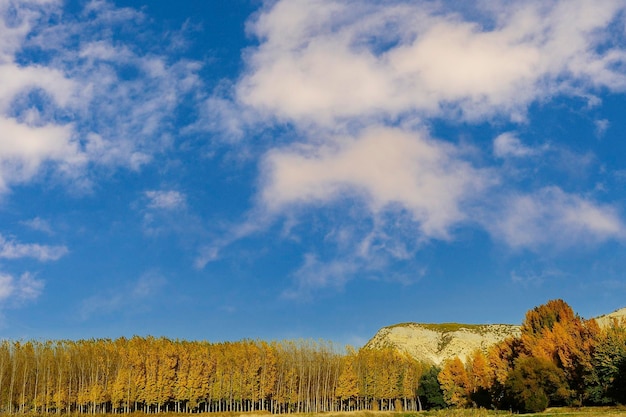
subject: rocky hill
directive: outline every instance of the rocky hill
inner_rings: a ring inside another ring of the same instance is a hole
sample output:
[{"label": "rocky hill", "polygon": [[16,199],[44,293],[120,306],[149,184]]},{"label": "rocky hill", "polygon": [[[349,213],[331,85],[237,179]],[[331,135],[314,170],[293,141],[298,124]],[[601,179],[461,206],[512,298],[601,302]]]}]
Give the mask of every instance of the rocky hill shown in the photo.
[{"label": "rocky hill", "polygon": [[626,308],[622,308],[611,313],[595,318],[596,321],[601,327],[610,326],[613,322],[615,318],[619,322],[626,321]]},{"label": "rocky hill", "polygon": [[468,356],[477,349],[486,351],[490,346],[511,336],[520,336],[520,326],[503,324],[489,325],[469,325],[452,323],[438,324],[428,324],[406,323],[382,328],[365,346],[374,348],[393,347],[410,355],[419,360],[439,365],[448,359],[458,356],[464,362]]},{"label": "rocky hill", "polygon": [[[421,361],[441,365],[444,361],[458,356],[464,362],[477,348],[486,352],[489,347],[509,337],[521,335],[520,326],[503,324],[487,325],[472,325],[451,323],[443,324],[428,324],[404,323],[383,328],[364,346],[374,348],[393,347],[408,354]],[[610,325],[614,318],[621,320],[626,320],[626,307],[612,313],[598,317],[596,320],[601,327]]]}]

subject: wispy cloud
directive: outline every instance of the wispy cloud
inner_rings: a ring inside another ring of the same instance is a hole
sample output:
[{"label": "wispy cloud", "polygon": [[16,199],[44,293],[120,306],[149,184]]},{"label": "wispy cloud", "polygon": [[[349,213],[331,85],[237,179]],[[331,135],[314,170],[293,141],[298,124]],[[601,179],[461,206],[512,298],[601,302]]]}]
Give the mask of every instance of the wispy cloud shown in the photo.
[{"label": "wispy cloud", "polygon": [[238,240],[247,238],[252,235],[266,231],[276,219],[274,216],[263,209],[259,209],[248,212],[247,220],[236,224],[223,227],[219,232],[219,237],[213,237],[210,244],[206,244],[199,248],[194,263],[195,267],[199,269],[204,268],[207,264],[219,260],[222,254],[222,250]]},{"label": "wispy cloud", "polygon": [[[89,1],[79,18],[61,13],[62,1],[25,1],[0,4],[0,54],[4,57],[0,64],[0,191],[7,191],[12,185],[30,181],[42,170],[51,168],[62,177],[83,178],[71,184],[88,185],[90,166],[119,166],[138,169],[172,144],[171,125],[176,107],[186,95],[199,85],[197,62],[174,60],[158,53],[168,42],[163,39],[155,40],[149,36],[134,36],[127,43],[115,37],[115,33],[135,34],[149,33],[149,24],[141,12],[128,8],[118,8],[106,1]],[[152,53],[140,53],[137,43],[150,43]]]},{"label": "wispy cloud", "polygon": [[23,221],[20,223],[33,230],[45,233],[51,236],[54,232],[52,227],[48,221],[39,217],[36,217],[31,219]]},{"label": "wispy cloud", "polygon": [[516,135],[510,132],[502,133],[494,139],[493,148],[494,155],[499,158],[507,158],[511,157],[516,158],[523,158],[535,156],[540,154],[547,150],[547,146],[540,148],[534,148],[524,145]]},{"label": "wispy cloud", "polygon": [[510,273],[511,283],[525,287],[540,287],[548,280],[553,280],[561,278],[566,274],[558,269],[553,269],[535,270],[527,268],[521,271],[513,271]]},{"label": "wispy cloud", "polygon": [[24,303],[35,300],[41,295],[44,287],[44,282],[37,279],[29,273],[25,273],[17,278],[11,275],[4,273],[0,273],[0,309],[5,308],[16,308],[22,306]]},{"label": "wispy cloud", "polygon": [[132,205],[141,212],[143,230],[146,235],[156,237],[167,235],[174,235],[187,245],[195,245],[198,240],[206,239],[206,228],[203,220],[188,203],[188,195],[183,192],[169,188],[167,189],[143,191],[141,199]]},{"label": "wispy cloud", "polygon": [[535,193],[523,195],[514,195],[504,203],[504,208],[500,215],[496,214],[489,220],[486,226],[497,238],[501,239],[514,248],[538,249],[550,245],[559,248],[565,248],[581,244],[591,244],[612,239],[623,240],[626,236],[626,227],[615,207],[609,205],[597,203],[574,194],[569,194],[556,187],[546,187]]},{"label": "wispy cloud", "polygon": [[119,288],[113,288],[87,298],[83,300],[79,307],[79,311],[80,319],[84,321],[94,316],[104,316],[122,311],[135,312],[148,308],[152,300],[161,290],[167,283],[166,278],[159,273],[153,271],[142,274],[137,280]]},{"label": "wispy cloud", "polygon": [[69,253],[68,247],[60,245],[56,246],[44,245],[33,243],[26,244],[17,242],[14,240],[7,239],[0,235],[0,258],[8,259],[31,258],[44,262],[47,261],[56,261]]},{"label": "wispy cloud", "polygon": [[610,123],[608,120],[604,119],[599,119],[601,120],[597,120],[593,123],[595,124],[596,135],[598,138],[602,138],[610,127]]},{"label": "wispy cloud", "polygon": [[[281,298],[299,301],[309,301],[321,293],[342,291],[352,281],[359,279],[365,279],[398,283],[405,286],[411,285],[423,278],[427,272],[427,268],[412,263],[408,274],[397,267],[407,260],[403,254],[399,254],[392,249],[384,247],[384,243],[379,247],[371,246],[364,250],[362,246],[373,242],[364,242],[372,237],[371,234],[365,237],[357,234],[350,239],[355,247],[342,247],[342,243],[329,239],[325,241],[325,247],[334,246],[334,256],[328,258],[312,251],[304,254],[301,266],[291,274],[292,284],[281,293]],[[410,239],[405,240],[396,236],[391,246],[409,245]]]},{"label": "wispy cloud", "polygon": [[353,261],[343,260],[338,260],[331,262],[322,262],[313,254],[306,254],[304,263],[294,274],[294,282],[293,287],[286,290],[282,293],[283,298],[292,299],[305,300],[311,297],[313,293],[321,290],[330,288],[334,290],[342,289],[345,285],[361,267]]},{"label": "wispy cloud", "polygon": [[215,261],[219,259],[220,255],[220,249],[222,249],[222,246],[226,246],[226,244],[217,245],[211,246],[206,245],[199,250],[197,255],[194,261],[194,266],[199,269],[204,268],[207,264]]},{"label": "wispy cloud", "polygon": [[175,210],[186,207],[186,196],[178,191],[172,190],[161,190],[157,191],[151,190],[153,191],[146,191],[145,195],[148,199],[148,208],[152,209],[171,210]]}]

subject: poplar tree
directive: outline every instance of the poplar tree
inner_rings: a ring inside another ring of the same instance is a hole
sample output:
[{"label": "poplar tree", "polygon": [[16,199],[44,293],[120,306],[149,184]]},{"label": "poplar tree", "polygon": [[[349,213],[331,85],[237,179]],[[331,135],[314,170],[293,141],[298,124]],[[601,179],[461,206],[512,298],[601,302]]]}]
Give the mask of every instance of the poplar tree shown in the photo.
[{"label": "poplar tree", "polygon": [[453,359],[446,361],[438,377],[439,382],[444,393],[444,398],[447,404],[453,407],[463,408],[469,404],[469,389],[470,385],[467,373],[463,362],[457,357]]},{"label": "poplar tree", "polygon": [[337,384],[336,395],[340,403],[341,411],[350,411],[356,406],[355,401],[359,393],[358,384],[358,378],[356,366],[357,355],[352,347],[348,346],[346,349],[346,354],[342,359],[340,367],[341,370],[339,376]]}]

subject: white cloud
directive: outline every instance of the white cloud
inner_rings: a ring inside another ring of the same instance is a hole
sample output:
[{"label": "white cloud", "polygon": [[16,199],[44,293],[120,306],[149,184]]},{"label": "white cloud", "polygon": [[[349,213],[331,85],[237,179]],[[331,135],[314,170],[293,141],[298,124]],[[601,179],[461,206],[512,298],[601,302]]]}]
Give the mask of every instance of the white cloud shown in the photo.
[{"label": "white cloud", "polygon": [[0,258],[9,259],[32,258],[42,262],[49,261],[55,261],[69,253],[68,247],[62,246],[53,246],[37,244],[25,244],[6,239],[6,238],[0,235]]},{"label": "white cloud", "polygon": [[15,107],[22,95],[29,92],[38,90],[53,99],[55,103],[61,106],[66,106],[71,100],[77,98],[73,95],[78,91],[79,85],[66,77],[62,72],[54,68],[47,68],[37,64],[24,67],[12,62],[0,64],[0,110],[4,113],[11,111],[16,112]]},{"label": "white cloud", "polygon": [[[275,215],[261,208],[257,208],[248,212],[246,221],[232,225],[221,225],[222,230],[218,237],[211,239],[211,243],[202,246],[197,253],[194,262],[194,266],[199,269],[204,268],[207,264],[221,259],[223,249],[235,242],[250,236],[265,231],[276,220]],[[197,221],[193,226],[197,229]]]},{"label": "white cloud", "polygon": [[548,280],[554,280],[562,277],[565,275],[562,271],[552,268],[538,271],[531,269],[527,269],[520,271],[512,271],[510,274],[510,278],[512,283],[525,287],[540,287]]},{"label": "white cloud", "polygon": [[221,97],[214,96],[207,99],[200,108],[200,117],[195,123],[184,130],[186,132],[197,132],[210,131],[218,134],[222,142],[234,143],[243,139],[246,134],[246,127],[255,124],[259,116],[249,109],[244,108],[237,105],[232,101]]},{"label": "white cloud", "polygon": [[18,307],[26,302],[36,300],[42,293],[44,286],[44,282],[40,280],[35,279],[32,275],[27,273],[23,274],[17,279],[11,275],[4,273],[0,273],[0,308],[11,307]]},{"label": "white cloud", "polygon": [[495,156],[501,158],[506,158],[510,157],[521,158],[533,156],[541,153],[545,149],[538,149],[525,146],[512,132],[507,132],[495,137],[493,144],[493,151]]},{"label": "white cloud", "polygon": [[39,231],[51,235],[54,233],[50,224],[48,221],[39,217],[34,218],[29,220],[22,221],[20,223],[33,230]]},{"label": "white cloud", "polygon": [[605,87],[617,92],[626,89],[626,75],[623,70],[626,59],[626,51],[618,41],[613,48],[601,48],[612,35],[608,24],[619,17],[625,5],[621,2],[590,3],[585,1],[524,2],[520,3],[500,2],[479,3],[478,10],[466,14],[479,20],[472,20],[461,12],[446,10],[451,4],[401,1],[380,3],[374,2],[323,0],[276,1],[249,24],[249,31],[260,39],[260,45],[246,53],[247,70],[235,88],[238,102],[270,120],[276,118],[304,125],[311,122],[330,126],[346,118],[359,120],[395,118],[411,112],[426,116],[459,116],[469,120],[482,119],[500,115],[522,121],[529,103],[559,94],[582,95],[580,91]]},{"label": "white cloud", "polygon": [[14,281],[12,276],[4,274],[0,274],[0,300],[5,300],[13,294],[14,290],[13,281]]},{"label": "white cloud", "polygon": [[466,219],[462,205],[490,184],[486,173],[474,168],[461,158],[461,152],[453,146],[426,138],[424,134],[389,128],[373,128],[365,131],[356,138],[341,138],[332,144],[296,146],[272,151],[267,155],[264,165],[264,181],[261,196],[262,203],[269,212],[280,212],[294,206],[309,204],[327,204],[351,196],[362,199],[374,215],[398,207],[408,211],[425,237],[447,238],[451,227]]},{"label": "white cloud", "polygon": [[[551,186],[510,197],[517,184],[502,184],[532,171],[513,167],[485,167],[483,157],[451,142],[430,138],[422,129],[431,120],[477,123],[487,121],[526,123],[529,106],[562,96],[579,98],[594,106],[600,101],[594,94],[601,91],[622,92],[626,90],[626,50],[623,34],[611,29],[613,23],[624,24],[626,1],[593,3],[583,0],[565,0],[516,2],[498,1],[466,3],[395,0],[391,2],[348,0],[279,0],[271,2],[248,23],[248,32],[260,42],[244,52],[245,69],[232,88],[230,100],[222,87],[205,104],[205,126],[230,140],[243,138],[249,130],[288,126],[290,137],[266,141],[267,151],[262,159],[257,205],[249,212],[261,219],[254,226],[205,248],[196,261],[199,268],[218,258],[224,246],[261,230],[281,216],[290,219],[308,214],[307,207],[342,207],[348,199],[369,214],[370,230],[360,230],[348,240],[365,254],[386,253],[395,259],[410,259],[421,239],[452,239],[455,228],[465,225],[481,227],[514,248],[536,248],[553,243],[559,247],[624,238],[624,226],[617,208]],[[573,154],[564,145],[529,146],[511,132],[504,132],[493,140],[493,155],[502,159],[521,159],[543,170],[542,162],[573,177],[589,166],[594,156]],[[303,287],[328,284],[341,268],[364,268],[356,251],[324,269],[321,261],[311,254],[295,278]],[[351,212],[338,221],[355,225]],[[534,157],[550,154],[549,161],[533,161]],[[397,221],[381,222],[387,216]],[[254,218],[243,223],[254,225]]]},{"label": "white cloud", "polygon": [[44,281],[35,279],[31,274],[25,273],[20,276],[16,283],[15,288],[15,296],[17,301],[21,303],[22,302],[36,300],[41,294],[45,285]]},{"label": "white cloud", "polygon": [[6,191],[10,185],[30,181],[41,169],[43,164],[47,162],[55,162],[65,167],[82,165],[86,160],[79,150],[77,143],[72,140],[72,131],[71,126],[48,125],[36,126],[20,123],[13,119],[4,118],[0,116],[0,191]]},{"label": "white cloud", "polygon": [[0,15],[2,19],[0,23],[0,56],[4,62],[11,61],[15,52],[19,50],[25,38],[28,34],[41,18],[43,13],[52,13],[57,10],[61,4],[61,0],[23,0],[19,1],[11,0],[0,0]]},{"label": "white cloud", "polygon": [[[324,259],[316,253],[312,252],[306,253],[302,264],[292,275],[292,285],[281,293],[282,298],[306,301],[316,294],[326,291],[341,291],[351,281],[357,279],[382,280],[407,285],[413,284],[423,277],[428,269],[411,263],[410,271],[406,273],[398,269],[398,261],[406,260],[387,248],[381,247],[375,248],[371,247],[364,251],[359,246],[358,241],[352,239],[353,247],[348,248],[338,244],[335,250],[335,256],[331,259]],[[325,247],[337,244],[331,240],[325,240]],[[390,268],[391,263],[395,263],[395,268]],[[397,245],[402,243],[393,242]]]},{"label": "white cloud", "polygon": [[220,249],[227,244],[222,244],[217,246],[206,246],[201,248],[194,262],[194,266],[199,269],[204,268],[207,264],[215,261],[219,259],[220,255]]},{"label": "white cloud", "polygon": [[[137,47],[140,42],[158,43],[165,51],[167,40],[149,41],[150,37],[136,37],[138,32],[149,32],[149,26],[142,13],[130,8],[117,8],[108,1],[93,1],[86,4],[80,18],[62,12],[62,1],[4,1],[0,2],[0,156],[0,191],[8,191],[12,185],[30,181],[46,167],[74,180],[90,176],[88,168],[95,166],[126,167],[137,170],[151,160],[152,156],[167,149],[172,143],[172,124],[176,107],[186,95],[200,84],[196,74],[200,64],[182,60],[173,60],[158,53],[158,48]],[[87,184],[86,179],[71,184]],[[114,39],[114,33],[127,35]],[[150,48],[151,53],[137,52]]]},{"label": "white cloud", "polygon": [[162,237],[165,235],[181,237],[185,242],[195,241],[206,238],[206,230],[204,220],[196,214],[193,208],[189,207],[187,201],[188,196],[184,193],[178,190],[153,190],[145,191],[141,200],[132,205],[141,211],[143,216],[143,230],[146,235],[153,237]]},{"label": "white cloud", "polygon": [[626,235],[626,227],[622,221],[616,208],[610,205],[599,204],[576,195],[566,193],[557,187],[546,187],[535,193],[526,195],[517,195],[505,202],[503,212],[499,214],[490,213],[494,217],[487,221],[486,228],[513,248],[522,248],[535,249],[547,246],[568,247],[584,243],[595,243],[613,239],[623,240]]},{"label": "white cloud", "polygon": [[145,194],[149,201],[147,206],[152,209],[169,210],[177,210],[185,207],[186,203],[186,195],[174,190],[163,191],[165,190],[153,191],[146,191]]},{"label": "white cloud", "polygon": [[120,288],[114,288],[89,297],[83,300],[79,308],[80,320],[86,320],[95,315],[107,315],[118,311],[135,312],[147,309],[151,301],[162,289],[167,283],[167,279],[157,272],[152,271],[142,274],[137,280],[126,285]]},{"label": "white cloud", "polygon": [[153,272],[149,272],[144,274],[138,279],[136,283],[132,289],[132,297],[139,299],[144,299],[149,297],[153,295],[161,289],[165,285],[167,281],[163,276],[158,273]]},{"label": "white cloud", "polygon": [[[581,1],[525,2],[513,5],[507,2],[480,3],[475,10],[446,10],[450,3],[398,2],[379,4],[372,2],[316,0],[276,1],[251,23],[248,30],[259,38],[261,44],[246,55],[248,70],[236,86],[236,100],[247,109],[254,109],[270,124],[278,120],[290,121],[304,133],[306,143],[269,151],[265,158],[260,199],[269,212],[280,213],[300,205],[327,205],[350,196],[363,199],[373,214],[398,205],[409,212],[426,238],[448,238],[450,228],[468,219],[470,213],[490,211],[483,201],[491,197],[485,191],[502,192],[491,188],[499,179],[463,160],[454,146],[423,138],[423,134],[388,128],[371,129],[365,126],[392,122],[409,114],[424,118],[436,116],[480,120],[502,115],[514,121],[524,120],[527,106],[560,94],[587,97],[598,87],[622,92],[626,86],[624,67],[626,52],[619,41],[608,47],[607,39],[614,35],[607,26],[615,19],[621,19],[624,2],[593,4]],[[493,232],[515,248],[559,238],[559,233],[541,234],[546,230],[564,228],[569,238],[603,240],[621,237],[623,228],[617,210],[551,187],[510,201],[505,215]],[[494,154],[500,158],[537,156],[548,149],[525,146],[513,133],[507,132],[494,139]],[[365,128],[351,139],[340,135],[346,121]],[[323,139],[318,134],[320,127],[332,132]]]},{"label": "white cloud", "polygon": [[610,126],[610,124],[609,120],[605,119],[600,119],[602,120],[597,120],[594,122],[595,126],[596,134],[599,138],[603,137]]},{"label": "white cloud", "polygon": [[345,285],[361,267],[356,262],[345,260],[338,260],[331,262],[323,262],[318,259],[316,255],[310,253],[305,255],[304,263],[294,274],[294,286],[286,290],[282,293],[282,297],[290,299],[306,299],[310,297],[313,292],[329,288],[336,290],[342,289]]}]

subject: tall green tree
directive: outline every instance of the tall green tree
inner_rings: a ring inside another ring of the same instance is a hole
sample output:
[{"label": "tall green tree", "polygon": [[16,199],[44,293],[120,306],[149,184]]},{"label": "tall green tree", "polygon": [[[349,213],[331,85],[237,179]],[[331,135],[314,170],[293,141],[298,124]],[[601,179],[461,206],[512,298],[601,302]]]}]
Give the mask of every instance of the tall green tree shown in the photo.
[{"label": "tall green tree", "polygon": [[507,379],[505,386],[509,406],[514,410],[522,413],[543,411],[550,405],[564,404],[570,396],[570,392],[564,372],[552,362],[543,358],[523,357],[517,361],[515,367]]},{"label": "tall green tree", "polygon": [[417,393],[419,403],[424,410],[435,410],[445,408],[447,404],[444,398],[444,393],[438,380],[438,376],[442,369],[436,366],[431,366],[421,376]]},{"label": "tall green tree", "polygon": [[445,402],[450,406],[460,408],[465,407],[470,404],[469,398],[470,392],[470,383],[465,366],[461,360],[457,357],[446,362],[438,376],[438,380],[444,393]]},{"label": "tall green tree", "polygon": [[625,371],[626,365],[626,325],[615,320],[610,326],[604,329],[599,336],[592,357],[592,371],[586,381],[586,388],[588,397],[592,403],[602,405],[620,403],[626,403],[626,375]]}]

